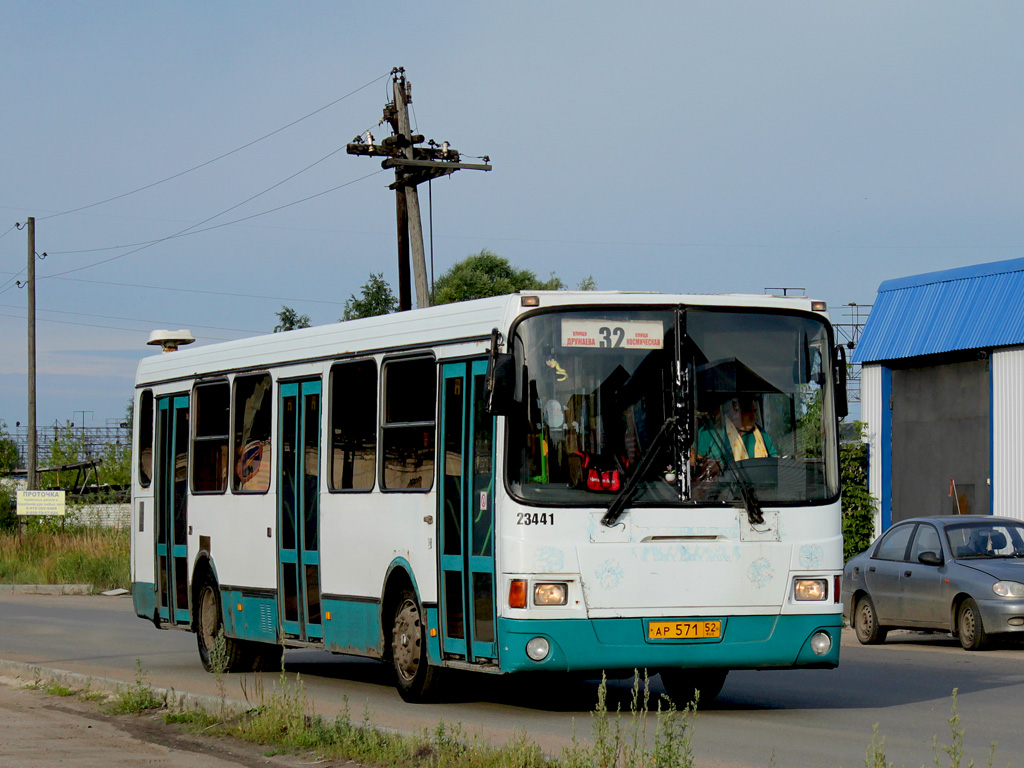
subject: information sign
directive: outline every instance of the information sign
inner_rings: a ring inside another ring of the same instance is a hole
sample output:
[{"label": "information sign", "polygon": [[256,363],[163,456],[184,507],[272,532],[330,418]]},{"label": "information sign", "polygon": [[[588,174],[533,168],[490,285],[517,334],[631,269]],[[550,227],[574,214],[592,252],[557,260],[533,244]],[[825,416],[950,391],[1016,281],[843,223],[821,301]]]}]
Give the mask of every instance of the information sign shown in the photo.
[{"label": "information sign", "polygon": [[27,515],[54,515],[61,516],[65,515],[65,490],[17,490],[17,512],[18,516]]},{"label": "information sign", "polygon": [[664,330],[662,322],[646,320],[607,320],[563,318],[561,330],[561,346],[566,347],[644,349],[661,349],[664,345]]}]

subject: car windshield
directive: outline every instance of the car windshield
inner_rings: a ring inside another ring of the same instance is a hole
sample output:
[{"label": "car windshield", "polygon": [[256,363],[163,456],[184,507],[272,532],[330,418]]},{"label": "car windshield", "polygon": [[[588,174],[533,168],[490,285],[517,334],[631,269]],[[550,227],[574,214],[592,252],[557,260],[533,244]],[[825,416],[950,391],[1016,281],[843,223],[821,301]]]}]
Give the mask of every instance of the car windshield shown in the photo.
[{"label": "car windshield", "polygon": [[1024,557],[1024,524],[1017,523],[997,522],[990,519],[946,526],[946,536],[950,550],[956,559],[1003,558]]},{"label": "car windshield", "polygon": [[[834,419],[831,407],[829,338],[826,323],[812,315],[758,311],[665,308],[572,311],[537,314],[521,321],[512,338],[517,370],[517,412],[508,420],[508,483],[514,494],[531,503],[606,506],[642,466],[630,504],[738,504],[745,492],[761,503],[804,503],[830,500],[839,491]],[[684,452],[679,439],[687,418],[692,447]]]}]

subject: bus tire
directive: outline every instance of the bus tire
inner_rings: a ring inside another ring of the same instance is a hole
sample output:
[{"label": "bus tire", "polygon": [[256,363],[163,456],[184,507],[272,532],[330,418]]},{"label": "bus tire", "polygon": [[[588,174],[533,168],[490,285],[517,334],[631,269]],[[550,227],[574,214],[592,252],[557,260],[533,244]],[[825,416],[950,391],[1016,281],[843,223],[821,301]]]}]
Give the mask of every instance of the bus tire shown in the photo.
[{"label": "bus tire", "polygon": [[390,653],[393,665],[396,687],[403,700],[412,703],[420,703],[435,699],[441,687],[442,668],[430,665],[427,660],[426,627],[421,608],[413,591],[407,588],[399,594],[392,624]]},{"label": "bus tire", "polygon": [[722,669],[690,669],[670,668],[660,670],[662,683],[669,697],[678,708],[682,709],[698,703],[704,705],[715,699],[722,689],[729,670]]},{"label": "bus tire", "polygon": [[199,586],[197,601],[196,632],[198,649],[204,669],[209,672],[228,672],[253,671],[256,660],[250,643],[224,636],[224,650],[223,659],[217,660],[215,651],[218,635],[223,631],[224,627],[219,589],[213,578],[207,574]]}]

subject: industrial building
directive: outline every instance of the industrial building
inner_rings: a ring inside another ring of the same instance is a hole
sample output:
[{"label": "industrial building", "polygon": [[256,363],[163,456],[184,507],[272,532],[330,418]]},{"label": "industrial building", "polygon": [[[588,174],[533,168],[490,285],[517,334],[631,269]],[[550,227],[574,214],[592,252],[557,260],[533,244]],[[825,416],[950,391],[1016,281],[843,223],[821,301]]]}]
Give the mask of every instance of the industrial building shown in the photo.
[{"label": "industrial building", "polygon": [[958,514],[1002,515],[1024,520],[1024,259],[1014,259],[883,281],[853,359],[862,365],[862,412],[869,449],[869,490],[880,501],[875,530],[881,532],[897,521],[921,515]]}]

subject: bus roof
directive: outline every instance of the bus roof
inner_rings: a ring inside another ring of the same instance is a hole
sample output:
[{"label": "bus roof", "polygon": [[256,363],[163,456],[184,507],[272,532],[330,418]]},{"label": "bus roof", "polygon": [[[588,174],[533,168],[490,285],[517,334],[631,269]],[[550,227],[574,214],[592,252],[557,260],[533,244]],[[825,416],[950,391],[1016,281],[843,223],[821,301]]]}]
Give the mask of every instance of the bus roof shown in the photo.
[{"label": "bus roof", "polygon": [[318,326],[189,348],[142,358],[135,378],[138,385],[233,371],[261,369],[287,364],[395,350],[404,350],[462,342],[487,342],[493,327],[505,332],[518,315],[538,309],[522,306],[521,297],[538,296],[541,309],[562,306],[673,305],[753,307],[813,311],[810,298],[731,294],[664,294],[651,292],[601,291],[525,291],[518,293]]}]

